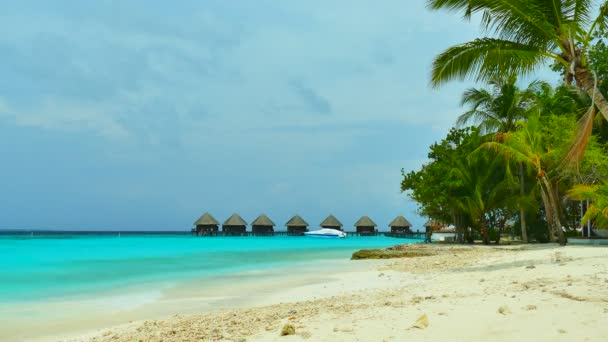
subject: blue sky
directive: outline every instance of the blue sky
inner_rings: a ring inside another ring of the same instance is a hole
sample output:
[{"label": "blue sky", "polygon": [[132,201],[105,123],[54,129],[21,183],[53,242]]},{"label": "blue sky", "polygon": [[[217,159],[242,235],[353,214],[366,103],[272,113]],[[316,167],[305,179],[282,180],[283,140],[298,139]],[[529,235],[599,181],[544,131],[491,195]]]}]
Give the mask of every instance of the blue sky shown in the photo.
[{"label": "blue sky", "polygon": [[447,46],[471,39],[478,34],[478,25],[462,22],[457,16],[426,11],[423,1],[268,1],[56,1],[6,2],[0,14],[0,206],[0,229],[187,229],[206,210],[222,221],[237,211],[249,222],[262,212],[281,225],[297,212],[314,225],[332,212],[349,228],[362,215],[370,215],[383,229],[397,214],[403,214],[418,227],[425,221],[414,213],[417,206],[400,193],[401,168],[416,169],[425,162],[428,145],[444,136],[460,111],[459,96],[468,85],[456,82],[435,91],[428,86],[431,58]]}]

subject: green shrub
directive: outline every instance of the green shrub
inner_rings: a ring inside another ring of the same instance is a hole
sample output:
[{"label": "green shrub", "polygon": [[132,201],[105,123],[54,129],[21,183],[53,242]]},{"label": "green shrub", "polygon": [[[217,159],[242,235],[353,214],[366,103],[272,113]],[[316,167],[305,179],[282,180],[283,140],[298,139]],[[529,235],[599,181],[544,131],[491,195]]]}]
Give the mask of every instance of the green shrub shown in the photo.
[{"label": "green shrub", "polygon": [[574,229],[569,229],[565,231],[565,236],[568,237],[580,237],[582,236],[582,232]]}]

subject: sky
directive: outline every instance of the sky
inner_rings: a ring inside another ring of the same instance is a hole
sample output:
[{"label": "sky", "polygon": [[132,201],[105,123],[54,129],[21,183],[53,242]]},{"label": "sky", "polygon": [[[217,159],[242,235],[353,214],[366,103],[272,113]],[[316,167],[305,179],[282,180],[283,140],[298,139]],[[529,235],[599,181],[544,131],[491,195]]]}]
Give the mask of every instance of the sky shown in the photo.
[{"label": "sky", "polygon": [[299,214],[314,227],[331,212],[350,230],[357,218],[368,214],[383,230],[396,215],[405,215],[419,230],[426,219],[416,214],[416,204],[400,192],[401,170],[416,170],[427,160],[428,146],[444,136],[463,110],[459,105],[460,94],[471,84],[455,82],[434,90],[429,85],[432,58],[445,48],[479,36],[478,24],[463,22],[457,15],[427,11],[423,1],[311,0],[305,1],[185,0],[174,2],[148,0],[94,1],[7,1],[0,12],[0,229],[71,229],[188,230],[201,214],[208,211],[221,222],[237,211],[248,223],[264,212],[280,227],[294,214]]}]

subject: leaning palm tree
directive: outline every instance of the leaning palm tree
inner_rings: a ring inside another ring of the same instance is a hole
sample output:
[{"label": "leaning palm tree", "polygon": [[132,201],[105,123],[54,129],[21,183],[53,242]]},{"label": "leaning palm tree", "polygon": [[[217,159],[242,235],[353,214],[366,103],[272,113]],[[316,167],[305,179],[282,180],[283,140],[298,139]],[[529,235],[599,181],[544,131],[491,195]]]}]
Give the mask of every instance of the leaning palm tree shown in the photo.
[{"label": "leaning palm tree", "polygon": [[498,135],[498,140],[482,144],[480,148],[491,148],[509,159],[519,163],[523,163],[535,171],[537,180],[545,210],[546,219],[552,232],[551,236],[557,236],[558,240],[561,245],[565,244],[565,237],[562,228],[560,217],[560,205],[552,182],[549,174],[551,170],[555,168],[554,162],[555,158],[555,154],[560,152],[558,150],[549,148],[543,138],[542,128],[540,124],[540,114],[535,114],[530,116],[526,122],[521,122],[519,131]]},{"label": "leaning palm tree", "polygon": [[[595,34],[608,26],[608,1],[602,1],[599,7],[594,6],[595,2],[590,0],[428,0],[428,8],[435,10],[444,10],[460,12],[466,20],[475,14],[481,14],[481,26],[488,36],[449,48],[436,57],[433,63],[431,84],[436,87],[450,80],[471,77],[478,81],[486,82],[508,74],[529,75],[544,64],[551,63],[560,63],[565,70],[565,80],[567,84],[575,83],[578,88],[590,95],[594,103],[581,121],[581,127],[567,158],[572,162],[579,161],[582,157],[591,129],[596,105],[608,121],[608,102],[597,88],[594,74],[589,65],[588,50]],[[592,15],[598,13],[597,18]]]}]

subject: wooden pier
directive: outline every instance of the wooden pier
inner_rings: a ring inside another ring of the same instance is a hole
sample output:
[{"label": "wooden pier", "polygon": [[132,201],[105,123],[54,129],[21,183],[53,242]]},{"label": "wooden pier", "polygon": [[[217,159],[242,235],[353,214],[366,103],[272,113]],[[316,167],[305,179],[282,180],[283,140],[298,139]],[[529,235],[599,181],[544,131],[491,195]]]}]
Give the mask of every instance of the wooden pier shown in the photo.
[{"label": "wooden pier", "polygon": [[[232,232],[216,231],[218,232],[199,233],[198,236],[205,237],[266,237],[289,236],[305,236],[301,233],[291,233],[286,231],[264,232],[255,233],[250,231],[235,233],[237,232]],[[424,240],[425,238],[425,233],[402,233],[380,232],[351,232],[344,232],[350,237],[384,236],[405,239]],[[197,234],[193,229],[192,234]]]},{"label": "wooden pier", "polygon": [[398,232],[394,233],[390,232],[383,233],[383,234],[388,237],[401,238],[408,239],[421,240],[425,240],[426,233],[422,232],[418,232],[404,233]]}]

